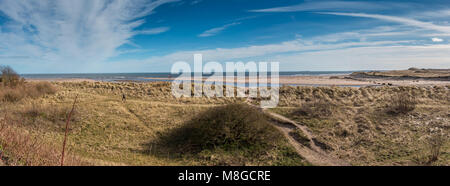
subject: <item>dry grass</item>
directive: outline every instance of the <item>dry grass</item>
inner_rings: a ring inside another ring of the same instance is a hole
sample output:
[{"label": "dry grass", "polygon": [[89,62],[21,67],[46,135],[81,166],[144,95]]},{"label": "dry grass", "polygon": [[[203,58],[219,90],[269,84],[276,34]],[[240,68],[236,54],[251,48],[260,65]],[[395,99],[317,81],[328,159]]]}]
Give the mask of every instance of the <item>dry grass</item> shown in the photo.
[{"label": "dry grass", "polygon": [[331,101],[320,99],[315,99],[312,101],[308,101],[301,104],[301,105],[296,112],[296,114],[316,118],[324,118],[332,116],[333,114],[336,110],[337,106],[333,103]]},{"label": "dry grass", "polygon": [[[60,158],[60,150],[56,149],[54,145],[46,143],[37,135],[35,135],[23,128],[15,126],[18,124],[11,123],[8,119],[6,115],[0,122],[0,160],[3,164],[13,166],[54,166],[58,165]],[[66,161],[66,165],[80,165],[85,164],[80,159],[70,154]]]},{"label": "dry grass", "polygon": [[[56,126],[62,126],[66,120],[68,114],[70,110],[70,107],[66,105],[56,104],[42,104],[35,101],[32,101],[27,104],[25,104],[23,108],[15,112],[18,118],[20,118],[25,121],[29,124],[37,125],[41,125],[44,123],[50,123]],[[74,122],[81,120],[77,110],[74,110],[74,114],[69,121]]]},{"label": "dry grass", "polygon": [[[448,136],[450,127],[448,105],[450,105],[449,88],[444,86],[424,87],[412,87],[368,87],[356,88],[334,87],[282,87],[279,107],[272,110],[308,127],[319,140],[331,147],[331,153],[355,165],[410,165],[425,164],[431,160],[437,160],[427,165],[450,165],[450,141]],[[325,109],[328,105],[333,105],[330,113],[325,115],[314,115],[315,102],[322,102]],[[441,144],[439,138],[432,140],[423,136],[429,136],[429,130],[436,127],[433,123],[441,123],[437,127],[443,132]],[[422,161],[417,161],[419,155]],[[387,109],[393,111],[388,113]],[[392,114],[394,112],[403,114]]]},{"label": "dry grass", "polygon": [[37,98],[45,95],[52,94],[56,93],[56,89],[54,86],[47,82],[37,82],[35,83],[22,83],[18,85],[11,87],[13,86],[0,86],[0,101],[3,102],[17,102],[25,98]]},{"label": "dry grass", "polygon": [[429,141],[430,149],[430,153],[428,163],[431,164],[434,162],[435,162],[440,158],[442,147],[444,144],[445,137],[443,135],[439,135],[433,135],[431,136]]}]

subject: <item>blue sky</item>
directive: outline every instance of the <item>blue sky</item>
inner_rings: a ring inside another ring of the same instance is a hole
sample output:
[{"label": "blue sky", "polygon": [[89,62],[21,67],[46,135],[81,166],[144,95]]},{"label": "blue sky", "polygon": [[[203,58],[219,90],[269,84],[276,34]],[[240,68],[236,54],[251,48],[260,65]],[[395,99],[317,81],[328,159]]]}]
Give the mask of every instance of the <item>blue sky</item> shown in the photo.
[{"label": "blue sky", "polygon": [[405,1],[358,1],[310,0],[134,0],[123,1],[117,0],[79,0],[75,1],[53,0],[0,0],[0,64],[11,66],[21,73],[84,73],[107,72],[168,72],[174,62],[181,61],[193,63],[193,53],[201,53],[205,62],[212,61],[223,62],[234,61],[279,61],[281,71],[360,70],[402,69],[411,67],[432,68],[450,68],[450,4],[449,0]]}]

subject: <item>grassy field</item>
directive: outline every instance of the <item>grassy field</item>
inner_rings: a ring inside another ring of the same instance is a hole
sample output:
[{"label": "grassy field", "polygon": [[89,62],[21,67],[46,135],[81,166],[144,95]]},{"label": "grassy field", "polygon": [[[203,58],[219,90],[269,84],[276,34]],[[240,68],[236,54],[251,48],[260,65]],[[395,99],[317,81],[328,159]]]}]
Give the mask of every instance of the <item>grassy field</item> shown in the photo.
[{"label": "grassy field", "polygon": [[[68,140],[69,156],[68,164],[85,165],[311,165],[304,158],[297,154],[293,148],[281,134],[268,123],[269,119],[256,110],[241,106],[245,99],[241,98],[174,98],[170,92],[170,84],[162,82],[147,83],[65,82],[51,83],[55,91],[33,96],[24,96],[16,100],[2,100],[0,108],[0,116],[5,126],[12,126],[17,133],[24,134],[45,146],[44,150],[37,150],[52,154],[52,160],[45,163],[37,161],[32,164],[58,164],[59,155],[63,140],[66,115],[69,111],[74,98],[78,95],[75,114],[71,121]],[[449,118],[449,87],[437,87],[374,87],[354,88],[332,87],[283,87],[280,91],[280,102],[279,107],[269,110],[287,117],[308,128],[314,136],[314,142],[328,153],[353,165],[450,165]],[[28,164],[23,155],[28,152],[13,151],[5,147],[10,141],[2,139],[0,148],[4,156],[15,164]],[[302,140],[302,133],[296,133],[294,138]],[[211,128],[209,123],[217,123],[219,128]],[[128,97],[124,103],[121,98],[124,92]],[[242,125],[238,132],[232,132]]]}]

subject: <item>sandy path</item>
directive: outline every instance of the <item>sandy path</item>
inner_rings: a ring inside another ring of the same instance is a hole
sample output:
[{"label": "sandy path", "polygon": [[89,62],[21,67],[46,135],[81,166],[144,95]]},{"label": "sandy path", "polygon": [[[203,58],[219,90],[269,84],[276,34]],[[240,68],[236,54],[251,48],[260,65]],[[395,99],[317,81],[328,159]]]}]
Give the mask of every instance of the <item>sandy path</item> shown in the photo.
[{"label": "sandy path", "polygon": [[[314,141],[314,136],[306,126],[297,124],[296,122],[289,119],[281,115],[271,112],[266,109],[262,109],[252,104],[247,99],[246,103],[253,107],[258,108],[262,112],[263,112],[272,118],[272,123],[278,130],[282,132],[282,133],[288,141],[295,149],[298,154],[309,162],[314,165],[323,166],[349,166],[350,164],[342,160],[335,158],[330,155],[317,145]],[[296,129],[300,129],[306,136],[309,140],[309,147],[302,144],[293,138],[290,133],[296,130]]]},{"label": "sandy path", "polygon": [[[351,165],[343,160],[340,160],[331,156],[323,150],[313,141],[314,137],[306,126],[300,125],[293,121],[285,117],[275,113],[269,112],[268,110],[264,110],[264,112],[278,121],[273,122],[275,125],[283,134],[288,140],[291,145],[296,149],[297,153],[306,159],[306,160],[314,165],[327,166],[346,166]],[[300,129],[306,136],[309,140],[310,147],[305,146],[293,138],[290,133],[297,129]],[[291,127],[288,126],[291,125]]]}]

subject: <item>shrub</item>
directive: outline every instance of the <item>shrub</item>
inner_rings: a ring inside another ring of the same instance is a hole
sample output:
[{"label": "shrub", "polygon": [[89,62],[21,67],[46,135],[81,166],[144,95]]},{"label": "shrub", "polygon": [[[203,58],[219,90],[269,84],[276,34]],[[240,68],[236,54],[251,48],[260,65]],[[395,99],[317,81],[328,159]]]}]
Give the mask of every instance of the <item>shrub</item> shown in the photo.
[{"label": "shrub", "polygon": [[268,117],[259,110],[246,104],[235,104],[237,103],[212,108],[201,113],[194,118],[179,127],[161,135],[159,139],[148,144],[150,151],[154,147],[162,157],[181,157],[184,159],[194,158],[201,164],[212,165],[303,165],[307,164],[286,141],[283,136],[270,122]]},{"label": "shrub", "polygon": [[3,86],[15,87],[16,86],[20,84],[23,84],[24,81],[11,67],[7,66],[0,66],[1,79],[0,79]]},{"label": "shrub", "polygon": [[414,110],[417,104],[415,97],[408,94],[406,93],[408,92],[402,92],[404,93],[399,93],[395,94],[392,96],[391,97],[388,104],[387,105],[387,112],[391,114],[404,114]]},{"label": "shrub", "polygon": [[228,150],[252,148],[255,150],[272,146],[276,141],[282,138],[281,134],[268,122],[266,116],[256,109],[244,104],[229,104],[231,105],[222,106],[208,110],[187,123],[182,127],[174,131],[167,136],[163,138],[166,143],[174,145],[182,151],[197,152],[207,149],[221,148],[222,149]]}]

